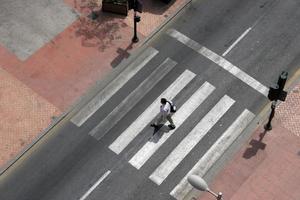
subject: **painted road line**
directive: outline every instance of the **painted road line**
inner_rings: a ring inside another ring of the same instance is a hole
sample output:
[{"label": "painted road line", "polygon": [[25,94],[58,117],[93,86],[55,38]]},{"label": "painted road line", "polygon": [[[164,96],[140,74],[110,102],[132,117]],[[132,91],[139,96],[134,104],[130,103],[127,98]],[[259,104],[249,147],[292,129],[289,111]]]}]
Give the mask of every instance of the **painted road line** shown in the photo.
[{"label": "painted road line", "polygon": [[143,165],[159,148],[175,131],[178,127],[180,127],[187,118],[192,114],[194,110],[198,108],[203,101],[212,93],[215,88],[214,86],[207,82],[206,82],[180,107],[180,109],[174,114],[173,119],[174,123],[176,124],[177,128],[173,130],[170,130],[167,134],[163,134],[163,135],[157,142],[149,141],[130,159],[129,163],[135,167],[135,168],[140,169]]},{"label": "painted road line", "polygon": [[109,169],[104,175],[103,174],[101,178],[100,176],[100,178],[86,193],[78,200],[85,200],[90,194],[91,193],[92,193],[95,188],[108,176],[111,172]]},{"label": "painted road line", "polygon": [[249,28],[235,41],[222,55],[223,57],[227,55],[236,45],[239,41],[243,39],[250,31],[252,28],[251,27]]},{"label": "painted road line", "polygon": [[222,135],[210,148],[205,154],[185,176],[177,186],[171,191],[171,195],[178,200],[181,200],[191,191],[192,187],[187,181],[187,177],[192,174],[199,175],[201,177],[207,173],[207,172],[222,155],[230,145],[234,142],[244,129],[248,126],[250,122],[254,119],[255,115],[246,109],[241,114],[231,125]]},{"label": "painted road line", "polygon": [[269,89],[265,86],[234,65],[225,59],[221,56],[220,56],[193,40],[189,38],[183,34],[173,29],[168,29],[167,34],[176,39],[187,46],[204,56],[218,65],[251,87],[265,96],[267,96]]},{"label": "painted road line", "polygon": [[177,63],[170,59],[168,58],[158,67],[135,89],[117,106],[116,106],[112,112],[107,115],[103,121],[101,121],[94,129],[93,127],[92,131],[88,134],[94,137],[98,140],[100,139],[114,126],[146,95],[160,80],[172,70]]},{"label": "painted road line", "polygon": [[85,106],[73,117],[70,121],[79,127],[86,121],[109,99],[129,80],[153,58],[158,52],[156,49],[149,47],[133,62],[121,73],[100,92]]},{"label": "painted road line", "polygon": [[206,115],[193,129],[176,147],[168,156],[150,176],[149,178],[159,186],[165,179],[176,167],[185,157],[198,143],[214,125],[226,112],[234,103],[235,101],[228,96],[226,94]]},{"label": "painted road line", "polygon": [[168,99],[172,99],[191,81],[196,75],[192,72],[188,70],[185,70],[163,93],[137,118],[110,146],[109,147],[110,149],[117,154],[118,154],[123,151],[124,148],[143,130],[147,124],[149,124],[153,118],[154,117],[159,113],[160,99],[163,97]]}]

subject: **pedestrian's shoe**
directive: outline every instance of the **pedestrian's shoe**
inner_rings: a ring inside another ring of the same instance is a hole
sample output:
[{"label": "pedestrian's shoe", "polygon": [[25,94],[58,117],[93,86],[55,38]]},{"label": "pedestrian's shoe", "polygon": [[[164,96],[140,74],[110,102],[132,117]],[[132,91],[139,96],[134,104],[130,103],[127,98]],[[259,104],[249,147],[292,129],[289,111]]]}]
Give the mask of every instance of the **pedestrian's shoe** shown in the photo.
[{"label": "pedestrian's shoe", "polygon": [[157,125],[153,123],[151,124],[150,125],[150,126],[156,128],[157,126]]},{"label": "pedestrian's shoe", "polygon": [[175,129],[177,127],[175,125],[171,124],[167,126],[171,129]]}]

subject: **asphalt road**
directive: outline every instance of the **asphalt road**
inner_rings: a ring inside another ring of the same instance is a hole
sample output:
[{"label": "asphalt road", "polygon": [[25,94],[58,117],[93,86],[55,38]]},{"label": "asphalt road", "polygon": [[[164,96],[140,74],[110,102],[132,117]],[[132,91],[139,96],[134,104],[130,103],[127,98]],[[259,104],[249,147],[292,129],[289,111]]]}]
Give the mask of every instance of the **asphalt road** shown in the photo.
[{"label": "asphalt road", "polygon": [[[185,187],[178,187],[188,172],[205,175],[226,150],[268,103],[266,96],[268,87],[276,82],[279,74],[284,70],[289,72],[290,77],[298,68],[300,59],[299,54],[300,2],[296,0],[258,0],[254,1],[242,0],[193,0],[191,4],[167,24],[147,43],[148,47],[112,82],[77,113],[70,114],[0,177],[0,199],[11,200],[54,200],[71,199],[86,200],[101,199],[110,200],[183,199]],[[172,132],[164,127],[152,137],[153,129],[149,125],[159,110],[159,101],[160,96],[169,97],[179,108],[174,116],[177,128]]]}]

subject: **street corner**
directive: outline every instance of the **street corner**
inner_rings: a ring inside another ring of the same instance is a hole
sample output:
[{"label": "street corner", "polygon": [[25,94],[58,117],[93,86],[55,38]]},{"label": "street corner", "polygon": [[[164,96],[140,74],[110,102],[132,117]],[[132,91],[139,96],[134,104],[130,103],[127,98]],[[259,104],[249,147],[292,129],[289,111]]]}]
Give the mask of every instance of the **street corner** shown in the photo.
[{"label": "street corner", "polygon": [[42,132],[44,128],[49,126],[54,117],[61,115],[61,111],[41,97],[25,85],[16,79],[7,72],[0,68],[0,76],[1,80],[0,85],[0,115],[1,119],[0,126],[0,165],[1,167],[10,160],[14,158]]},{"label": "street corner", "polygon": [[299,149],[300,141],[296,135],[289,133],[287,129],[275,121],[273,129],[265,134],[265,142],[267,145],[265,151],[266,157],[252,173],[231,199],[236,200],[246,196],[244,199],[289,199],[298,199],[300,195],[300,192],[294,192],[288,193],[285,191],[297,191],[296,188],[299,182],[300,177],[299,168],[300,164],[299,155]]},{"label": "street corner", "polygon": [[[127,26],[120,19],[110,15],[105,15],[105,17],[96,20],[92,20],[87,17],[81,17],[53,40],[41,49],[26,62],[26,69],[30,69],[28,77],[31,86],[42,96],[61,109],[64,110],[72,104],[91,86],[95,84],[96,81],[100,80],[114,68],[124,59],[128,58],[133,48],[131,44],[132,32],[131,28]],[[32,78],[33,71],[36,75]],[[40,84],[45,83],[46,85]]]},{"label": "street corner", "polygon": [[0,54],[3,58],[1,61],[1,66],[41,96],[46,99],[60,109],[64,110],[67,108],[92,85],[107,74],[123,60],[129,57],[131,49],[134,48],[131,42],[132,34],[132,29],[125,24],[122,19],[117,17],[113,14],[103,14],[103,17],[96,20],[92,20],[84,16],[80,17],[74,22],[23,62],[18,59],[5,48],[0,49]]},{"label": "street corner", "polygon": [[[259,127],[255,131],[252,136],[240,149],[233,157],[230,162],[226,164],[225,168],[221,170],[217,177],[213,182],[211,188],[214,188],[215,191],[222,191],[224,199],[233,199],[234,197],[240,190],[247,181],[264,162],[267,158],[266,147],[267,149],[267,144],[264,137],[266,133],[263,128]],[[210,199],[212,195],[208,194],[204,194],[205,197],[202,199]],[[241,196],[238,197],[241,198]]]},{"label": "street corner", "polygon": [[[130,56],[132,50],[140,45],[131,42],[133,35],[132,21],[134,12],[130,11],[127,17],[101,11],[101,1],[95,1],[69,0],[63,1],[58,1],[55,6],[47,6],[43,2],[37,3],[33,3],[25,9],[26,13],[23,17],[28,24],[20,25],[21,16],[17,15],[8,20],[8,24],[14,24],[14,26],[8,27],[0,26],[0,34],[2,39],[0,42],[6,51],[0,49],[2,59],[0,64],[3,68],[36,92],[61,110],[65,110],[67,108],[92,85],[103,77],[124,60]],[[145,12],[142,13],[144,21],[138,25],[138,37],[142,40],[160,24],[162,19],[167,16],[166,12],[168,12],[184,1],[177,1],[167,6],[160,1],[157,5],[145,3]],[[18,13],[23,13],[18,10],[26,5],[15,7],[22,2],[17,2],[16,5],[10,3],[5,6],[9,9],[13,9]],[[40,18],[35,15],[29,14],[39,12],[45,11],[45,14]],[[94,11],[98,11],[98,17],[93,20],[90,15]],[[160,9],[153,9],[158,6]],[[13,17],[8,14],[6,17]],[[60,19],[64,19],[63,24]]]},{"label": "street corner", "polygon": [[[297,199],[300,194],[296,192],[287,194],[285,191],[296,191],[296,185],[298,185],[300,174],[298,169],[300,165],[299,157],[300,155],[299,147],[300,143],[299,137],[289,132],[278,119],[274,119],[271,131],[266,131],[262,125],[257,128],[248,142],[244,144],[240,150],[218,175],[216,179],[212,182],[211,187],[216,191],[222,191],[224,198],[233,200],[244,199],[249,200],[258,199]],[[210,199],[211,195],[205,192],[201,197],[202,200]]]}]

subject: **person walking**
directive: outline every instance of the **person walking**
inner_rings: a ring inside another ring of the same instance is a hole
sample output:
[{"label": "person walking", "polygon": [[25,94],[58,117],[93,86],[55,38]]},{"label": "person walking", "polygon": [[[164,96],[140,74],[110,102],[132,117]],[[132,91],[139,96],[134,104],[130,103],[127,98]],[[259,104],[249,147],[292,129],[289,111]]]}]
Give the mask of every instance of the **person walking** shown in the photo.
[{"label": "person walking", "polygon": [[171,129],[175,129],[176,127],[173,121],[172,116],[176,111],[176,107],[175,106],[171,101],[167,101],[167,99],[165,98],[161,98],[160,114],[156,121],[156,123],[152,123],[151,126],[156,128],[160,125],[163,124],[168,120],[170,124],[167,126]]}]

